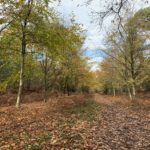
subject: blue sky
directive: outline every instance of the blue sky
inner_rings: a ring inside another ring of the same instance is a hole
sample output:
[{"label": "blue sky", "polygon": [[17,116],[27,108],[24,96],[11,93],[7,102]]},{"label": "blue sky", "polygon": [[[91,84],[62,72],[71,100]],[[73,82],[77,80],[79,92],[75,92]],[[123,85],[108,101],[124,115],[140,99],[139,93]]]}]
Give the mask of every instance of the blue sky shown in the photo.
[{"label": "blue sky", "polygon": [[[103,57],[103,55],[99,52],[98,51],[100,47],[104,48],[103,40],[106,35],[106,31],[111,27],[111,18],[108,19],[104,22],[103,27],[104,28],[100,29],[99,25],[95,24],[97,23],[92,23],[93,17],[92,19],[91,12],[93,10],[102,10],[104,5],[105,0],[93,0],[93,2],[92,4],[88,6],[84,5],[85,0],[62,0],[61,4],[58,6],[56,6],[57,11],[61,13],[61,17],[67,22],[70,18],[72,13],[75,15],[75,19],[77,23],[82,24],[84,29],[87,31],[86,34],[86,38],[85,42],[83,46],[84,49],[87,49],[86,54],[86,55],[91,57],[90,63],[91,61],[93,66],[91,70],[95,70],[97,67],[98,63],[99,63],[102,61]],[[133,0],[134,9],[138,10],[139,9],[145,7],[145,4],[142,2],[145,0]],[[107,1],[111,1],[113,0],[109,0]]]}]

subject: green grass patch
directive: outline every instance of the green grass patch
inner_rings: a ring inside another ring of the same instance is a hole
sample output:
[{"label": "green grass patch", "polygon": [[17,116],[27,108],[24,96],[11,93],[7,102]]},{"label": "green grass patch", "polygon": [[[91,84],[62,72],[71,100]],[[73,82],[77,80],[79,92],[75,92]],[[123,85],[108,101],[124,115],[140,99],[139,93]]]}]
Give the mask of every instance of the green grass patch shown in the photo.
[{"label": "green grass patch", "polygon": [[48,134],[44,134],[41,136],[36,138],[35,141],[37,142],[33,143],[30,143],[30,140],[28,144],[27,142],[24,146],[24,150],[41,150],[42,149],[41,146],[43,142],[47,142],[48,141],[52,138],[52,134],[50,133],[46,133]]},{"label": "green grass patch", "polygon": [[91,99],[86,99],[84,103],[78,104],[75,105],[69,108],[65,109],[65,113],[74,114],[78,116],[82,119],[87,119],[85,120],[91,121],[95,119],[96,115],[96,110],[101,106],[93,100]]}]

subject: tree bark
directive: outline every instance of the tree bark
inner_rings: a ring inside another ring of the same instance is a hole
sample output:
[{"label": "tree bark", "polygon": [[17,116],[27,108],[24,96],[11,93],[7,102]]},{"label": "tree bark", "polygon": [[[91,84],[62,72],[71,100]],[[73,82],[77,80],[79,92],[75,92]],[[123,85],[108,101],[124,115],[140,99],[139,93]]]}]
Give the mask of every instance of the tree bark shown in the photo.
[{"label": "tree bark", "polygon": [[68,84],[67,85],[67,93],[69,97],[70,95],[70,90]]},{"label": "tree bark", "polygon": [[136,95],[136,91],[135,86],[136,85],[132,84],[132,94],[135,98]]},{"label": "tree bark", "polygon": [[22,24],[21,22],[22,32],[22,37],[21,41],[22,41],[21,58],[21,62],[20,73],[19,88],[16,102],[16,107],[18,108],[20,106],[22,91],[23,87],[23,83],[24,69],[25,60],[26,48],[26,31],[28,20],[29,17],[31,13],[31,9],[30,4],[31,6],[33,1],[32,0],[28,0],[28,5],[27,3],[28,10],[27,14],[23,22]]},{"label": "tree bark", "polygon": [[120,94],[123,94],[123,90],[121,86],[120,86],[119,90],[120,88]]},{"label": "tree bark", "polygon": [[48,67],[47,63],[48,59],[47,61],[48,57],[47,59],[47,52],[45,58],[45,63],[44,68],[45,66],[44,71],[44,102],[47,102],[47,79]]},{"label": "tree bark", "polygon": [[115,98],[116,94],[116,90],[113,86],[113,95]]},{"label": "tree bark", "polygon": [[127,87],[128,93],[130,100],[132,100],[132,96],[129,86]]},{"label": "tree bark", "polygon": [[22,91],[23,87],[23,83],[24,69],[25,55],[23,52],[22,54],[21,58],[22,56],[21,61],[20,74],[19,84],[19,88],[16,102],[16,107],[18,108],[20,106]]},{"label": "tree bark", "polygon": [[17,98],[16,105],[17,109],[20,105],[22,92],[23,87],[23,83],[24,69],[25,58],[26,46],[26,35],[25,31],[27,23],[25,20],[24,25],[23,27],[22,25],[22,32],[23,30],[22,35],[22,43],[21,58],[21,62],[20,73],[19,88]]},{"label": "tree bark", "polygon": [[47,100],[47,91],[45,87],[44,92],[44,101],[46,104]]},{"label": "tree bark", "polygon": [[44,77],[44,102],[48,101],[47,100],[47,74],[45,74]]}]

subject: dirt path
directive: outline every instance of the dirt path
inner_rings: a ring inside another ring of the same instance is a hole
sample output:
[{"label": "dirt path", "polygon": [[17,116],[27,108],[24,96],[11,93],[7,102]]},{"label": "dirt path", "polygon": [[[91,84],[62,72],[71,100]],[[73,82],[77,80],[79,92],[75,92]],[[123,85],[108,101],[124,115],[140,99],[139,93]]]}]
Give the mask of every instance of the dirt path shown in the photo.
[{"label": "dirt path", "polygon": [[94,137],[98,137],[99,141],[101,141],[101,148],[104,147],[104,149],[121,150],[125,149],[129,149],[134,150],[132,149],[139,150],[150,150],[150,112],[142,110],[140,110],[134,111],[128,108],[125,108],[119,105],[117,105],[112,101],[106,99],[104,100],[105,97],[97,95],[95,95],[95,100],[101,104],[103,104],[103,106],[98,117],[99,118],[97,122],[96,123],[96,129],[94,129],[98,132],[95,132]]},{"label": "dirt path", "polygon": [[[99,103],[99,104],[95,112],[95,114],[91,112],[96,105],[91,103],[85,105],[83,96],[74,96],[63,99],[59,99],[58,101],[49,102],[46,104],[39,102],[38,103],[26,104],[22,106],[21,110],[17,110],[12,107],[7,107],[0,110],[0,150],[7,150],[11,149],[18,150],[130,150],[150,150],[150,112],[142,110],[135,111],[125,107],[118,105],[116,105],[113,101],[109,100],[104,96],[95,95],[94,100]],[[67,113],[63,111],[67,109]],[[94,118],[90,115],[95,115]],[[78,103],[77,107],[75,103]],[[92,104],[94,107],[91,107]]]}]

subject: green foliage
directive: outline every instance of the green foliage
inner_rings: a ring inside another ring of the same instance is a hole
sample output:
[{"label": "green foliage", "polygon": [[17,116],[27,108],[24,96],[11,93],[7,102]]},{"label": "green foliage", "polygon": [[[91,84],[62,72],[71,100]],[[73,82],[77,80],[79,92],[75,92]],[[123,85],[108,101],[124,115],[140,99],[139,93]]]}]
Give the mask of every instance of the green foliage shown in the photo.
[{"label": "green foliage", "polygon": [[136,24],[137,24],[139,28],[141,28],[145,30],[150,30],[150,23],[149,19],[150,15],[150,7],[146,7],[146,8],[140,10],[135,14],[133,19]]},{"label": "green foliage", "polygon": [[[84,31],[80,25],[76,23],[72,17],[70,20],[71,23],[67,26],[63,23],[54,8],[49,7],[48,3],[52,3],[53,1],[46,0],[38,1],[38,3],[35,1],[26,1],[26,3],[23,1],[11,1],[8,0],[0,2],[2,6],[8,5],[8,9],[4,9],[1,20],[1,25],[10,24],[1,32],[0,43],[0,61],[1,59],[0,66],[0,91],[6,91],[12,88],[18,87],[19,75],[21,69],[23,70],[22,77],[20,75],[20,82],[23,81],[25,91],[26,90],[36,90],[41,89],[41,91],[50,92],[56,91],[61,92],[67,93],[79,91],[78,92],[84,91],[88,92],[93,90],[95,85],[92,81],[93,75],[89,70],[87,63],[87,59],[84,58],[82,54],[81,48],[85,38],[84,35]],[[42,53],[44,56],[40,60],[35,57]],[[22,61],[24,57],[24,62]]]},{"label": "green foliage", "polygon": [[149,80],[149,50],[148,46],[146,42],[149,38],[149,33],[142,31],[148,30],[149,22],[145,21],[149,18],[149,8],[146,8],[139,11],[133,16],[127,20],[127,21],[123,26],[124,30],[122,32],[122,36],[119,31],[114,31],[108,34],[107,40],[106,40],[108,47],[107,53],[108,55],[101,64],[100,66],[101,70],[98,74],[98,78],[101,85],[100,86],[100,90],[107,93],[115,93],[115,89],[118,92],[129,91],[131,90],[133,95],[135,95],[135,89],[139,89],[140,90],[146,88],[146,86],[142,86]]}]

